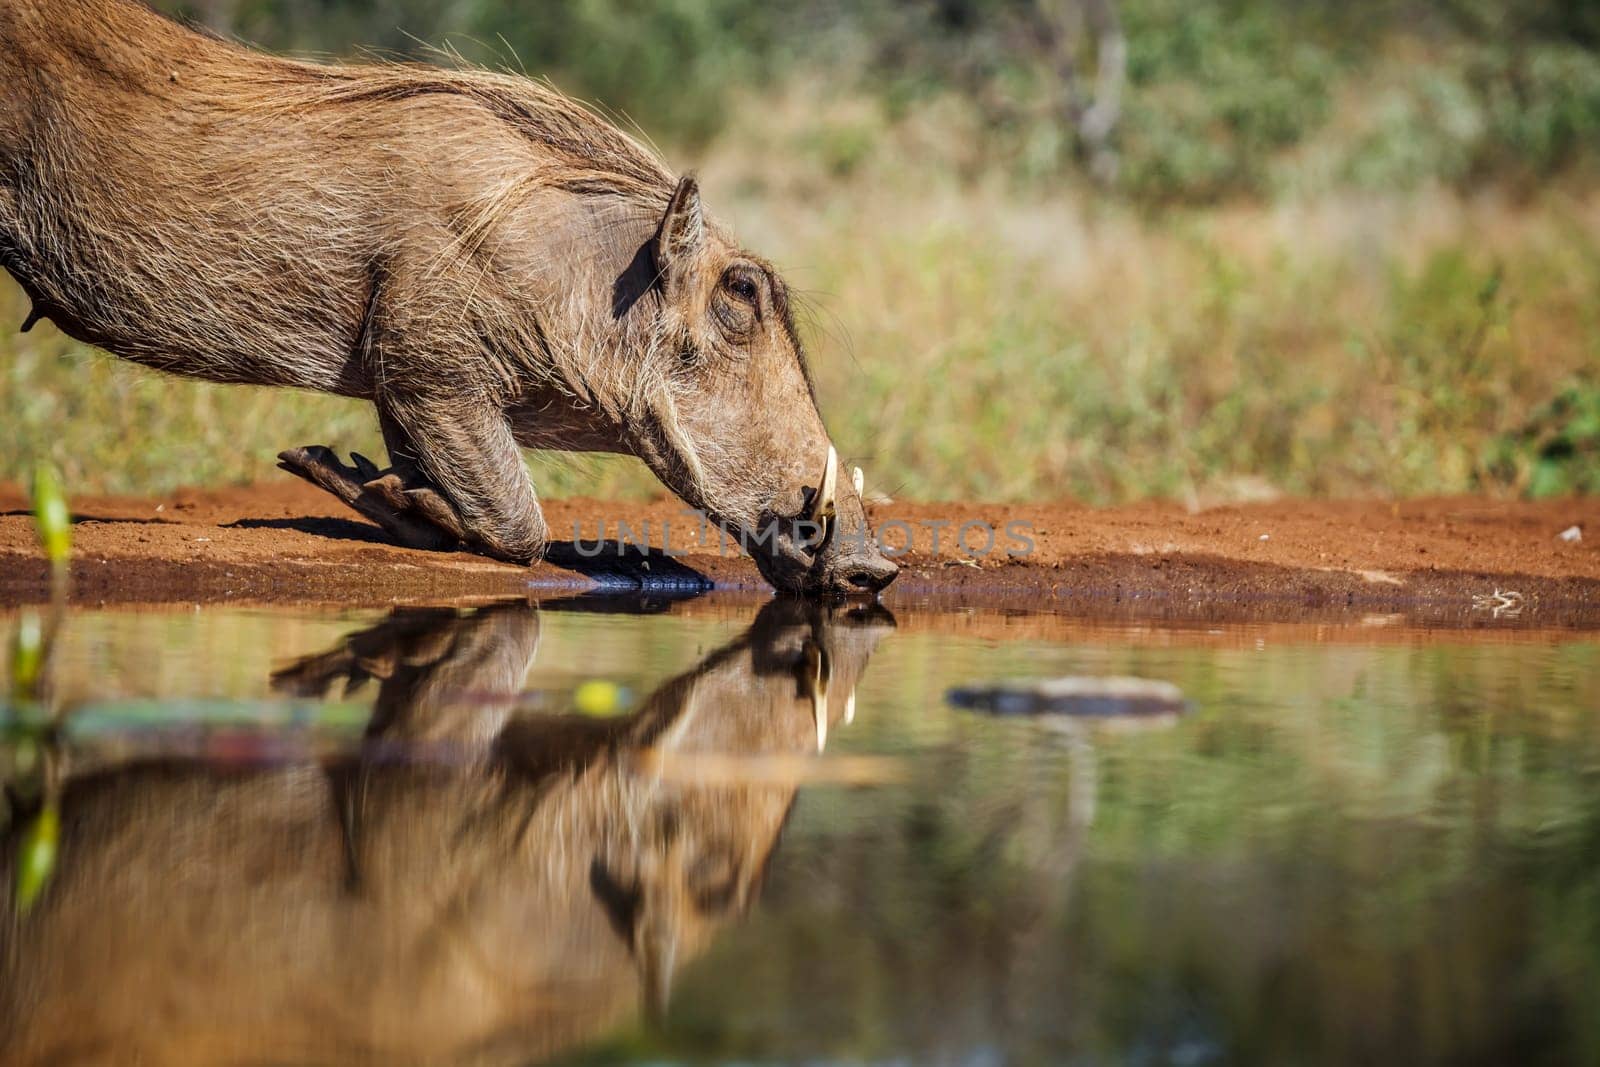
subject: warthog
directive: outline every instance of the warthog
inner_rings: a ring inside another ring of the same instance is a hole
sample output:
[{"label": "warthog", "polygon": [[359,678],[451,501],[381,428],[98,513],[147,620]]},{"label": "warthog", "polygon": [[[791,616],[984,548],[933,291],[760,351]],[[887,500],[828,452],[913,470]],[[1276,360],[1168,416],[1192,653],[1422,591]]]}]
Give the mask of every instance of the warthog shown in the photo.
[{"label": "warthog", "polygon": [[[816,751],[818,727],[848,719],[856,684],[891,620],[878,606],[824,607],[781,599],[766,606],[747,632],[655,691],[633,715],[605,720],[519,711],[518,694],[538,644],[539,613],[523,604],[461,614],[406,611],[278,674],[278,688],[309,696],[379,679],[368,736],[350,751],[253,767],[217,766],[178,754],[128,757],[69,745],[54,756],[61,838],[54,872],[28,911],[14,915],[18,826],[0,834],[0,1043],[6,1064],[275,1062],[528,1063],[600,1033],[639,1007],[661,1008],[674,973],[752,903],[795,797],[797,777],[773,776],[771,766],[801,763]],[[670,772],[675,760],[724,768],[711,779]]]},{"label": "warthog", "polygon": [[70,335],[152,368],[219,382],[295,386],[373,401],[392,463],[386,471],[358,455],[348,467],[321,445],[283,452],[283,466],[336,494],[410,546],[468,546],[505,560],[528,561],[542,554],[548,534],[518,446],[635,454],[683,500],[743,537],[767,579],[784,591],[875,592],[897,573],[868,534],[857,478],[844,477],[815,403],[783,280],[705,212],[693,178],[678,179],[643,145],[561,94],[523,77],[399,64],[324,66],[268,56],[185,29],[132,0],[7,0],[0,8],[0,261],[48,318]]}]

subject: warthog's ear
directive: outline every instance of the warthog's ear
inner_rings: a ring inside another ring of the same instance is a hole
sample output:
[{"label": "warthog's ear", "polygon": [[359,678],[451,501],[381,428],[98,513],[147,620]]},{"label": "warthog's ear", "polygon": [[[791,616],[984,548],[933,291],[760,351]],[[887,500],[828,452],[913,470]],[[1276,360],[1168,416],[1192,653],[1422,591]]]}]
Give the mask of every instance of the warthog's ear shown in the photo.
[{"label": "warthog's ear", "polygon": [[693,273],[705,244],[705,227],[697,181],[691,176],[686,176],[678,183],[656,235],[653,248],[657,275],[667,295],[672,297]]}]

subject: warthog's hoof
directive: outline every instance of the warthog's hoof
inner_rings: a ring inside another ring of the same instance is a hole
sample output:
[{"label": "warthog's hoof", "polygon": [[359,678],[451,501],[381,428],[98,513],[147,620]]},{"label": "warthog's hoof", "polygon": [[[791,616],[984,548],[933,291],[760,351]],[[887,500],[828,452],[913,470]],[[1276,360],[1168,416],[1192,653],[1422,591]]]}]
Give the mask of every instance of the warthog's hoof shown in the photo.
[{"label": "warthog's hoof", "polygon": [[404,546],[428,549],[454,549],[469,539],[459,516],[446,499],[429,486],[407,487],[396,472],[379,470],[370,459],[352,452],[353,466],[342,463],[331,449],[318,445],[286,450],[279,454],[279,467],[333,494],[350,507],[382,527]]}]

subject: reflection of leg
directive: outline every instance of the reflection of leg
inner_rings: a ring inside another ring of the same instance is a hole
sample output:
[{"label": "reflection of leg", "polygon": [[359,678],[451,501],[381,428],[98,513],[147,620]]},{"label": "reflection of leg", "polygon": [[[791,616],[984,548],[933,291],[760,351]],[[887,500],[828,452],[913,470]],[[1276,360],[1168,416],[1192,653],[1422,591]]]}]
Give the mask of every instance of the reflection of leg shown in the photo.
[{"label": "reflection of leg", "polygon": [[396,482],[404,482],[403,470],[413,471],[426,481],[423,485],[406,484],[405,496],[417,509],[442,508],[455,517],[467,541],[494,557],[524,563],[542,555],[547,534],[533,487],[503,411],[483,398],[411,397],[380,400],[386,438],[396,450]]},{"label": "reflection of leg", "polygon": [[483,748],[494,739],[513,707],[537,652],[540,631],[538,611],[527,603],[516,601],[487,607],[463,616],[450,609],[399,609],[379,625],[351,634],[323,653],[307,656],[273,673],[270,684],[275,691],[323,700],[341,693],[347,698],[375,678],[380,685],[366,736],[407,742],[438,741],[447,743],[455,754]]},{"label": "reflection of leg", "polygon": [[361,868],[359,846],[362,836],[364,780],[365,772],[359,764],[346,760],[328,766],[324,772],[339,823],[344,865],[344,887],[349,893],[361,889]]},{"label": "reflection of leg", "polygon": [[404,745],[401,757],[419,761],[440,760],[452,767],[486,758],[512,712],[537,653],[540,631],[538,609],[521,601],[490,606],[464,616],[447,609],[398,609],[384,622],[341,639],[334,647],[274,672],[270,683],[275,691],[323,699],[340,690],[347,696],[374,677],[381,681],[361,755],[330,761],[325,770],[332,807],[340,828],[346,890],[364,890],[363,855],[371,855],[369,836],[387,825],[415,826],[418,821],[402,812],[399,819],[392,817],[395,799],[409,794],[382,789],[382,768],[394,766],[397,754],[390,744]]},{"label": "reflection of leg", "polygon": [[406,667],[426,666],[444,657],[450,649],[451,636],[460,616],[451,608],[399,608],[383,623],[347,636],[323,653],[306,656],[272,673],[270,683],[272,690],[303,698],[320,699],[349,698],[373,679],[387,680]]},{"label": "reflection of leg", "polygon": [[452,758],[473,758],[487,753],[513,712],[538,649],[540,630],[539,614],[533,606],[518,602],[485,608],[454,621],[445,635],[448,647],[444,654],[425,662],[401,649],[399,670],[381,687],[374,711],[372,735],[410,743],[439,743],[448,746]]}]

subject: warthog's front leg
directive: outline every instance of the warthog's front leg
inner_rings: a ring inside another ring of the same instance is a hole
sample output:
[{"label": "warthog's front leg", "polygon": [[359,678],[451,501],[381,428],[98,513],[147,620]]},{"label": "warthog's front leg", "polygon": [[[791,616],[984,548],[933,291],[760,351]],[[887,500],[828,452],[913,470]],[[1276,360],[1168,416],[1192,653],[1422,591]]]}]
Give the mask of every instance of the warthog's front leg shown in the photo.
[{"label": "warthog's front leg", "polygon": [[546,526],[531,481],[504,410],[482,396],[455,396],[436,393],[381,397],[378,404],[385,435],[397,470],[403,473],[408,460],[426,484],[436,487],[455,513],[470,545],[486,554],[514,562],[528,562],[543,555],[546,542]]},{"label": "warthog's front leg", "polygon": [[481,400],[423,398],[385,399],[379,402],[380,417],[394,467],[382,472],[366,458],[353,454],[354,467],[344,466],[330,450],[319,445],[280,453],[280,467],[324,488],[413,548],[451,548],[461,544],[511,562],[528,562],[542,554],[545,542],[545,525],[530,480],[503,413]]}]

